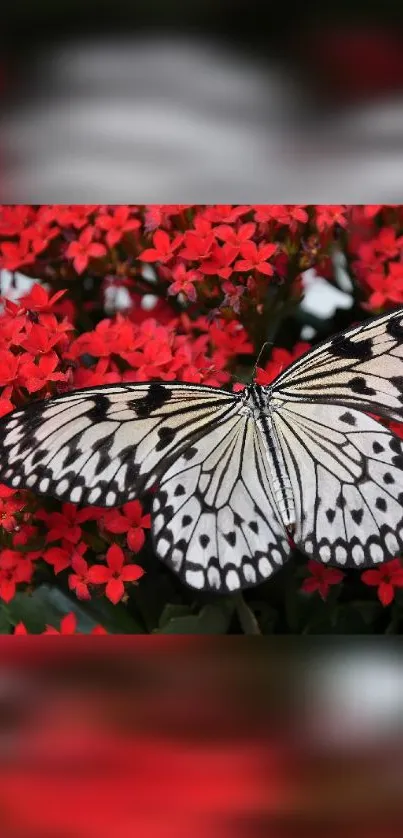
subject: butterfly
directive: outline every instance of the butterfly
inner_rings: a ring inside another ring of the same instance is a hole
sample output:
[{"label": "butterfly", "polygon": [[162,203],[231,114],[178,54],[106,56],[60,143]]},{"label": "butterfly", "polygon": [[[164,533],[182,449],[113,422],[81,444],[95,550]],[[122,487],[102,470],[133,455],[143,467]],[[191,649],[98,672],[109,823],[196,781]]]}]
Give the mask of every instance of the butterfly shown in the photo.
[{"label": "butterfly", "polygon": [[74,503],[109,507],[123,504],[152,489],[152,536],[156,554],[191,588],[229,593],[265,582],[291,555],[290,537],[308,557],[339,566],[361,568],[378,564],[403,550],[403,441],[373,416],[403,421],[403,308],[353,327],[316,346],[292,364],[268,386],[251,385],[236,393],[203,385],[160,381],[92,387],[32,403],[0,419],[0,482]]}]

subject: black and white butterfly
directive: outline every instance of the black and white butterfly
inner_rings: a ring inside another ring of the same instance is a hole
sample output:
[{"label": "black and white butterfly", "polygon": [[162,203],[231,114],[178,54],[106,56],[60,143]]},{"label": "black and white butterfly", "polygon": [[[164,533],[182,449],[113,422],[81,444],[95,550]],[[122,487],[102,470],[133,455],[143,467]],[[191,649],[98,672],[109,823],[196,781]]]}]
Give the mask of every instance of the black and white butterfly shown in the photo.
[{"label": "black and white butterfly", "polygon": [[110,507],[120,505],[153,487],[152,531],[156,553],[192,588],[226,593],[261,583],[286,561],[290,553],[289,534],[307,555],[326,563],[359,568],[374,565],[403,552],[403,441],[367,413],[403,421],[403,308],[338,334],[305,354],[268,386],[250,385],[239,394],[195,384],[156,382],[95,387],[32,403],[0,420],[0,481],[14,488],[26,488],[70,502]]}]

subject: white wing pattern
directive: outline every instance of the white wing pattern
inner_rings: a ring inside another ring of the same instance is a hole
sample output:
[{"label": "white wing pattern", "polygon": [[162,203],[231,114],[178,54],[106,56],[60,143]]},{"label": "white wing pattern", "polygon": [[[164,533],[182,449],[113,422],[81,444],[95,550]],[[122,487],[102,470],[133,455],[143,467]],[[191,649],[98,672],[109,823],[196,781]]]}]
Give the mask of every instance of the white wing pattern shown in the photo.
[{"label": "white wing pattern", "polygon": [[[154,511],[159,503],[159,515],[154,515],[153,530],[157,554],[180,574],[181,578],[192,587],[228,592],[265,580],[288,555],[289,549],[286,533],[274,503],[262,440],[252,419],[241,415],[242,395],[203,386],[154,382],[149,384],[113,385],[78,391],[46,401],[34,402],[0,420],[0,481],[14,488],[23,487],[70,502],[103,506],[118,506],[160,481],[160,488],[154,500]],[[189,510],[194,510],[192,520],[188,525]],[[164,530],[159,524],[163,514]]]},{"label": "white wing pattern", "polygon": [[273,419],[291,483],[296,508],[294,540],[307,554],[326,563],[357,567],[369,566],[395,556],[403,549],[403,445],[401,440],[373,419],[357,411],[338,406],[289,402],[274,415]]},{"label": "white wing pattern", "polygon": [[316,347],[294,363],[267,388],[254,384],[237,394],[201,385],[165,382],[108,385],[82,390],[31,404],[0,419],[0,482],[75,503],[117,506],[153,488],[153,536],[156,553],[192,588],[226,593],[261,583],[283,564],[289,554],[289,534],[309,556],[343,566],[362,567],[380,562],[403,551],[403,442],[367,413],[403,420],[403,309],[356,326]]}]

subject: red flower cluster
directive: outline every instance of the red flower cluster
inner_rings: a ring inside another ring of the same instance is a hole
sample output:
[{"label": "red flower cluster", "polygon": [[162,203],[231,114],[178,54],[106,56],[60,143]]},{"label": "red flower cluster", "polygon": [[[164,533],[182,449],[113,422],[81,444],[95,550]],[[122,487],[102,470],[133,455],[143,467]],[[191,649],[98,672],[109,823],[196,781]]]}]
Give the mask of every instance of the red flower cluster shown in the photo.
[{"label": "red flower cluster", "polygon": [[376,312],[380,311],[386,306],[403,305],[403,222],[402,207],[382,206],[360,208],[355,208],[354,221],[356,231],[350,242],[350,249],[354,257],[353,267],[357,274],[364,293],[368,298],[365,306]]}]

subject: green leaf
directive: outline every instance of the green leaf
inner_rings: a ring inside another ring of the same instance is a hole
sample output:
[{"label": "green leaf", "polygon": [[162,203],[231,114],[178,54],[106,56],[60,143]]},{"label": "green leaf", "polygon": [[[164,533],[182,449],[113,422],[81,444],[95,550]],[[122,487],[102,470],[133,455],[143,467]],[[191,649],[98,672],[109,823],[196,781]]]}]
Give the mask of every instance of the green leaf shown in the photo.
[{"label": "green leaf", "polygon": [[215,604],[210,604],[203,607],[199,613],[175,616],[171,617],[160,629],[156,629],[154,633],[167,634],[193,634],[212,635],[225,634],[228,632],[234,611],[235,605],[232,601],[226,601]]},{"label": "green leaf", "polygon": [[167,623],[172,620],[181,617],[192,615],[192,612],[189,606],[184,604],[178,604],[168,603],[164,608],[159,621],[159,628],[163,629],[166,624]]}]

